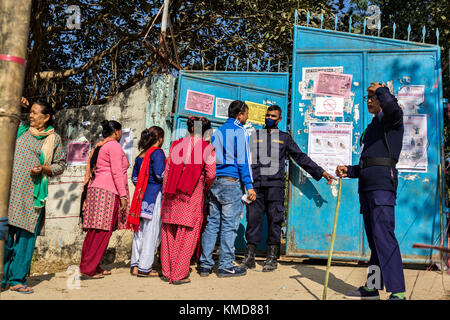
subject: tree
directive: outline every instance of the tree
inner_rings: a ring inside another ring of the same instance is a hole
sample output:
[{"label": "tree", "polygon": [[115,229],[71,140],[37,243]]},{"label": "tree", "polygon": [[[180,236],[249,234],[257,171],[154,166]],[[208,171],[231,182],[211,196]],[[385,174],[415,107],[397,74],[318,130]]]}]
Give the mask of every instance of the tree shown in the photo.
[{"label": "tree", "polygon": [[[279,60],[282,70],[286,70],[292,54],[292,41],[295,9],[299,10],[299,24],[306,24],[306,11],[332,17],[334,6],[326,1],[272,0],[200,0],[196,1],[172,0],[170,5],[169,22],[166,45],[166,56],[172,63],[160,56],[159,29],[161,17],[158,13],[163,0],[133,0],[129,1],[109,0],[56,0],[34,0],[33,4],[25,85],[25,95],[30,98],[46,100],[58,108],[104,103],[114,95],[128,88],[148,75],[164,70],[176,74],[178,70],[177,65],[184,69],[213,69],[217,60],[217,68],[224,70],[228,58],[230,68],[234,70],[237,62],[239,70],[246,70],[249,58],[249,70],[256,70],[259,58],[261,69],[267,70],[270,62],[272,71],[276,70]],[[73,18],[74,12],[65,12],[71,6],[78,6],[80,14],[80,28],[72,28],[67,22]],[[311,26],[317,26],[320,22],[312,19]],[[333,19],[327,19],[327,23],[335,25]]]}]

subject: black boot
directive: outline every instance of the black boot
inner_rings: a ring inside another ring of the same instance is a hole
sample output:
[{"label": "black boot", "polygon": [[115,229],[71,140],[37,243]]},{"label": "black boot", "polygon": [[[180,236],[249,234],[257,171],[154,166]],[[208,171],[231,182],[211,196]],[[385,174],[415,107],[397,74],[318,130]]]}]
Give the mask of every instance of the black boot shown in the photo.
[{"label": "black boot", "polygon": [[269,245],[269,247],[267,251],[267,256],[263,266],[263,272],[267,272],[274,271],[277,267],[277,260],[279,256],[279,246],[277,245]]},{"label": "black boot", "polygon": [[246,253],[244,258],[241,262],[240,267],[243,268],[251,269],[255,268],[256,264],[255,263],[255,257],[256,245],[249,243],[248,244],[246,249]]}]

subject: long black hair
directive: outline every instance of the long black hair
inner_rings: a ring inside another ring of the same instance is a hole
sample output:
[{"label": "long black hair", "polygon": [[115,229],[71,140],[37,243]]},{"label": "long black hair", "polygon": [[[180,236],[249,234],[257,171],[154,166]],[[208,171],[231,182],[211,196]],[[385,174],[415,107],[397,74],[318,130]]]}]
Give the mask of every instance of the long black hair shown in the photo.
[{"label": "long black hair", "polygon": [[139,139],[138,145],[138,149],[142,151],[146,151],[147,150],[153,145],[161,138],[164,138],[164,131],[161,127],[155,126],[153,126],[149,128],[142,131],[140,141]]},{"label": "long black hair", "polygon": [[122,125],[118,122],[114,120],[103,120],[101,123],[102,129],[103,127],[102,134],[103,138],[106,138],[112,135],[116,130],[120,130],[122,129]]},{"label": "long black hair", "polygon": [[202,130],[201,134],[202,136],[204,135],[206,131],[211,129],[211,122],[207,118],[203,117],[192,116],[188,118],[187,123],[187,128],[189,133],[193,134],[194,132],[195,122],[197,121],[201,121],[201,130]]}]

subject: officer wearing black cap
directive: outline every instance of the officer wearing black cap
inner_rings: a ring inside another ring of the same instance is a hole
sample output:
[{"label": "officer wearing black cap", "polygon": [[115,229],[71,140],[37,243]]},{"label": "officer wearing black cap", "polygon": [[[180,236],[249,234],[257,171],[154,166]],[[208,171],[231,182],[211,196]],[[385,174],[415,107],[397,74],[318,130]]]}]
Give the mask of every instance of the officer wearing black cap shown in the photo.
[{"label": "officer wearing black cap", "polygon": [[261,228],[265,212],[267,213],[268,223],[267,256],[263,268],[263,272],[276,270],[280,251],[281,233],[281,226],[284,219],[285,171],[285,162],[288,155],[317,181],[324,177],[329,185],[335,178],[314,162],[304,153],[300,149],[289,134],[278,129],[277,125],[282,119],[280,106],[273,105],[268,107],[265,119],[265,128],[255,131],[250,138],[251,144],[253,185],[256,192],[256,200],[248,204],[246,213],[247,223],[246,235],[247,247],[245,256],[240,267],[255,268],[255,255],[256,247],[261,238]]},{"label": "officer wearing black cap", "polygon": [[390,299],[404,299],[405,284],[402,261],[399,246],[394,233],[396,196],[398,180],[398,173],[396,166],[401,151],[404,131],[403,118],[403,113],[395,98],[384,84],[372,83],[368,90],[367,103],[368,111],[375,116],[364,132],[360,140],[361,150],[360,164],[353,166],[338,166],[335,173],[340,177],[359,178],[358,187],[360,206],[360,211],[363,215],[365,229],[371,253],[369,263],[372,270],[369,274],[365,285],[354,291],[348,292],[345,297],[350,299],[373,300],[379,299],[378,290],[383,288],[384,282],[387,292],[392,292]]}]

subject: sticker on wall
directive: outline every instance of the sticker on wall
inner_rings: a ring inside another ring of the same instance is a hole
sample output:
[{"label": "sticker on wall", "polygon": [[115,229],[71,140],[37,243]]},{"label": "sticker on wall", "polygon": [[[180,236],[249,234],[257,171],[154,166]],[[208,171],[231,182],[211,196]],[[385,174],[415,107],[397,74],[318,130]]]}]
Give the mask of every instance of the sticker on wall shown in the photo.
[{"label": "sticker on wall", "polygon": [[216,103],[215,116],[218,118],[228,119],[228,110],[229,106],[234,100],[216,97]]},{"label": "sticker on wall", "polygon": [[352,165],[352,123],[348,122],[309,122],[308,149],[308,156],[321,167],[331,174],[335,175],[335,170],[338,165]]},{"label": "sticker on wall", "polygon": [[427,154],[427,119],[426,115],[409,115],[403,117],[404,129],[403,142],[399,160],[396,167],[399,171],[420,172],[427,172],[428,163]]},{"label": "sticker on wall", "polygon": [[338,97],[346,98],[350,97],[352,81],[352,74],[341,74],[326,72],[319,72],[317,76],[317,80],[314,85],[314,93],[317,95],[322,95]]},{"label": "sticker on wall", "polygon": [[249,108],[247,121],[250,122],[257,124],[264,125],[265,123],[265,114],[266,116],[268,106],[266,105],[256,103],[247,101],[245,101],[245,102]]},{"label": "sticker on wall", "polygon": [[68,148],[66,161],[68,166],[72,166],[87,165],[88,159],[89,159],[90,143],[88,142],[75,142],[73,141],[68,143]]},{"label": "sticker on wall", "polygon": [[187,90],[186,100],[185,105],[185,110],[190,111],[211,115],[213,114],[214,102],[214,95],[204,93],[191,90]]},{"label": "sticker on wall", "polygon": [[322,116],[339,117],[343,117],[344,102],[344,98],[334,97],[327,97],[317,96],[315,99],[315,116]]},{"label": "sticker on wall", "polygon": [[311,100],[314,94],[314,83],[317,79],[318,72],[324,72],[339,73],[337,74],[343,73],[343,66],[339,66],[335,67],[316,67],[302,68],[302,81],[299,82],[299,89],[298,87],[299,92],[302,96],[302,100]]}]

